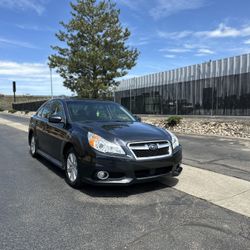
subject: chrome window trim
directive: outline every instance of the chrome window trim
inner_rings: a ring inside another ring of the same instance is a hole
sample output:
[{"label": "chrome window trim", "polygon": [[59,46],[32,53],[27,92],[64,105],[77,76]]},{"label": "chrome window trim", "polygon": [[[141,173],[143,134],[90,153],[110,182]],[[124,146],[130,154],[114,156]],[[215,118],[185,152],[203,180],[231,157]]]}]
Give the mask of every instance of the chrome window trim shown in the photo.
[{"label": "chrome window trim", "polygon": [[[127,146],[132,154],[136,160],[140,161],[141,160],[148,160],[164,158],[172,156],[173,150],[171,142],[166,140],[153,140],[151,141],[141,141],[129,142],[127,145]],[[147,144],[151,144],[149,143],[156,144],[157,144],[158,148],[159,149],[169,147],[169,154],[162,155],[158,156],[140,157],[137,157],[133,151],[133,149],[136,150],[149,150],[149,148]],[[131,146],[131,144],[146,144],[143,146]],[[162,143],[166,143],[162,145],[159,144]]]}]

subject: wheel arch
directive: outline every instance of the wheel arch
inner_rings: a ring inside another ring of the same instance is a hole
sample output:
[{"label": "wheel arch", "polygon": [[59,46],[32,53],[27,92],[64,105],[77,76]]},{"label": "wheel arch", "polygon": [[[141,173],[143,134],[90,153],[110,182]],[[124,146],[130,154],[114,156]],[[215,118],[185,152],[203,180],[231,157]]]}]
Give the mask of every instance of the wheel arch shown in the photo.
[{"label": "wheel arch", "polygon": [[85,152],[86,146],[84,142],[84,137],[81,133],[77,133],[77,130],[70,135],[70,136],[69,140],[65,141],[62,146],[61,150],[61,154],[63,161],[65,158],[65,156],[67,152],[71,147],[75,150],[79,157],[80,157],[84,156],[86,151]]},{"label": "wheel arch", "polygon": [[65,158],[67,152],[70,148],[74,148],[74,146],[72,142],[66,142],[63,147],[62,152],[62,156],[65,160]]},{"label": "wheel arch", "polygon": [[28,135],[28,142],[30,146],[32,136],[34,135],[34,131],[31,129],[30,128]]}]

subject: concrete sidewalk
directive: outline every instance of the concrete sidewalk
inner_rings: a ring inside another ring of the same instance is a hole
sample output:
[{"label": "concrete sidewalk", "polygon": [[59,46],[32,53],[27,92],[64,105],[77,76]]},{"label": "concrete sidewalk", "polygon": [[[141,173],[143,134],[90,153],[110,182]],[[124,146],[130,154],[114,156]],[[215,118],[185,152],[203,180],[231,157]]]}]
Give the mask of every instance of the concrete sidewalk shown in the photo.
[{"label": "concrete sidewalk", "polygon": [[[183,170],[182,174],[178,177],[179,181],[174,188],[178,190],[194,196],[208,201],[219,206],[226,208],[243,215],[250,217],[250,182],[246,181],[236,178],[197,168],[185,165],[183,165]],[[166,179],[165,185],[170,180]]]}]

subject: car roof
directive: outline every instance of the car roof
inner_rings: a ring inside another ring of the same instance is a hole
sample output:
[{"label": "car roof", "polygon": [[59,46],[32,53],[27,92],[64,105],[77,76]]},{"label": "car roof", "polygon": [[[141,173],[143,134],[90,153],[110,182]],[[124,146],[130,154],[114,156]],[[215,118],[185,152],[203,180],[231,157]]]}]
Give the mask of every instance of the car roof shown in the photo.
[{"label": "car roof", "polygon": [[51,99],[55,101],[55,100],[59,100],[66,103],[75,102],[81,102],[96,103],[116,103],[114,102],[109,100],[93,99],[83,99],[85,98],[80,99],[76,98],[78,99],[74,98],[64,98],[66,99],[54,98],[56,99]]}]

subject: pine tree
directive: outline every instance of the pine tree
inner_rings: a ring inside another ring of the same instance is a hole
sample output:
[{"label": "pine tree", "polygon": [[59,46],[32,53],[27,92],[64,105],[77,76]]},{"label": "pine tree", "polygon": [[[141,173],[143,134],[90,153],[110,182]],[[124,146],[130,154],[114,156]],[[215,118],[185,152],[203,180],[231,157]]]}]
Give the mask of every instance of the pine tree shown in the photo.
[{"label": "pine tree", "polygon": [[76,93],[80,97],[97,98],[104,93],[107,93],[113,86],[117,85],[116,79],[127,74],[129,69],[135,66],[139,53],[136,48],[131,48],[125,44],[130,36],[130,32],[127,28],[123,28],[119,19],[120,10],[116,9],[116,4],[109,0],[77,0],[75,4],[70,3],[72,9],[71,14],[71,19],[68,23],[60,22],[64,29],[55,34],[64,47],[56,46],[51,46],[55,53],[49,57],[49,66],[57,71],[64,80],[64,86]]}]

